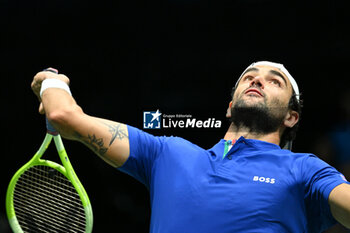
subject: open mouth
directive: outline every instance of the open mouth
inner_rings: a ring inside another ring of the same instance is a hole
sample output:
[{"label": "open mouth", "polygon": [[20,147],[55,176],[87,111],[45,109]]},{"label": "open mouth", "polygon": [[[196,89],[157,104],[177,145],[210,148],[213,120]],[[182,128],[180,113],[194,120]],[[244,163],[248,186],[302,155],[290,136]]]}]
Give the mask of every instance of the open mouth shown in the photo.
[{"label": "open mouth", "polygon": [[261,97],[263,97],[263,95],[258,89],[252,88],[250,89],[249,89],[244,93],[246,94],[250,94],[257,95]]}]

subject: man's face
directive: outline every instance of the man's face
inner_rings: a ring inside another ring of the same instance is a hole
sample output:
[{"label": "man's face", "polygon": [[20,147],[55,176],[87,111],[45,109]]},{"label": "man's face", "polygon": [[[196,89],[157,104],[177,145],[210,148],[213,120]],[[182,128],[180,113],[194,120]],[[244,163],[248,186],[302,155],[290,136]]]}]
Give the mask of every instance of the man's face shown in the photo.
[{"label": "man's face", "polygon": [[256,66],[247,70],[241,79],[237,86],[232,100],[231,115],[232,122],[236,124],[237,127],[244,126],[258,133],[269,133],[278,129],[281,125],[288,112],[288,104],[293,92],[288,78],[277,68],[269,66]]},{"label": "man's face", "polygon": [[269,66],[256,66],[251,68],[244,74],[239,83],[236,89],[233,99],[233,105],[239,100],[243,100],[247,106],[264,104],[272,108],[284,106],[288,106],[288,104],[292,94],[292,87],[290,83],[288,78],[277,68]]}]

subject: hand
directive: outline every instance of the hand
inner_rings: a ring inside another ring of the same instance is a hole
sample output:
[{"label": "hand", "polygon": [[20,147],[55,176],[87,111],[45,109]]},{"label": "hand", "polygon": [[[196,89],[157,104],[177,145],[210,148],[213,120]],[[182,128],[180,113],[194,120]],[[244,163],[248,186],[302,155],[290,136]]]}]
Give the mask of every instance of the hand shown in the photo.
[{"label": "hand", "polygon": [[62,74],[58,74],[58,70],[57,70],[53,68],[48,68],[43,71],[39,72],[35,75],[31,84],[31,88],[34,93],[38,98],[39,102],[40,102],[39,111],[40,114],[44,114],[45,112],[41,102],[40,91],[42,82],[46,79],[50,79],[50,78],[62,80],[63,81],[69,85],[70,81],[68,77]]}]

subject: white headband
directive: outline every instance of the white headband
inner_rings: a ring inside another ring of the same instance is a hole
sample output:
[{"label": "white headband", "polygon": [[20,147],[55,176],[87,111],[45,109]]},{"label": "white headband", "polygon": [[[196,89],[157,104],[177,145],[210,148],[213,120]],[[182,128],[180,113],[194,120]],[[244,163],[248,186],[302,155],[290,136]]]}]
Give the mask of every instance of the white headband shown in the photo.
[{"label": "white headband", "polygon": [[244,74],[249,68],[259,65],[271,66],[277,68],[286,75],[289,80],[296,95],[297,100],[299,101],[299,89],[297,84],[295,80],[283,65],[283,64],[266,61],[259,61],[253,63],[249,66],[246,68],[237,81],[235,86],[236,88],[238,84]]}]

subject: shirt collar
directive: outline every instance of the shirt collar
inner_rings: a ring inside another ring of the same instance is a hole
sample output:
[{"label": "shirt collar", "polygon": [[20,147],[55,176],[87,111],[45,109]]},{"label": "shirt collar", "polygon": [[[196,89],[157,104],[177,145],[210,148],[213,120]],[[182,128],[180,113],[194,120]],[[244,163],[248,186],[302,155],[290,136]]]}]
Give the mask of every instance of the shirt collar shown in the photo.
[{"label": "shirt collar", "polygon": [[246,139],[242,136],[235,142],[243,142],[247,145],[253,147],[264,149],[281,149],[280,146],[273,143],[268,142],[260,140],[254,139]]},{"label": "shirt collar", "polygon": [[[242,136],[237,140],[236,140],[235,144],[240,143],[244,144],[247,148],[260,150],[263,149],[265,150],[270,149],[270,150],[275,149],[281,149],[280,146],[277,145],[273,143],[270,143],[268,142],[255,139],[246,139]],[[222,154],[224,150],[226,140],[224,139],[219,139],[221,140],[210,149],[209,150],[214,152],[217,154]]]}]

